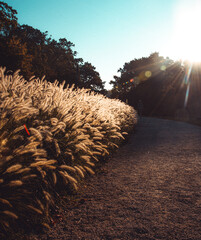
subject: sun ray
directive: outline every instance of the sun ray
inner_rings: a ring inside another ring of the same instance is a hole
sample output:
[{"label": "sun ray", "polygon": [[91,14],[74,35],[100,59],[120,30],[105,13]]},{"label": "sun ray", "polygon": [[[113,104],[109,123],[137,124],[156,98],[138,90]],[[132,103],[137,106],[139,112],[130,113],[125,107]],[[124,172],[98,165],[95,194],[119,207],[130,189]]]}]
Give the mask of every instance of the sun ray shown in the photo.
[{"label": "sun ray", "polygon": [[186,94],[185,93],[184,107],[186,108],[188,100],[190,87],[191,82],[190,79],[192,68],[192,62],[187,69],[187,70],[184,77],[183,83],[187,85]]},{"label": "sun ray", "polygon": [[[165,92],[161,98],[159,100],[156,106],[152,110],[150,115],[152,115],[157,109],[168,94],[170,91],[170,90],[168,87]],[[181,69],[180,68],[179,72],[176,73],[178,74],[175,74],[174,78],[173,85],[180,79],[183,73]],[[174,69],[174,65],[170,65],[169,68],[173,67]]]}]

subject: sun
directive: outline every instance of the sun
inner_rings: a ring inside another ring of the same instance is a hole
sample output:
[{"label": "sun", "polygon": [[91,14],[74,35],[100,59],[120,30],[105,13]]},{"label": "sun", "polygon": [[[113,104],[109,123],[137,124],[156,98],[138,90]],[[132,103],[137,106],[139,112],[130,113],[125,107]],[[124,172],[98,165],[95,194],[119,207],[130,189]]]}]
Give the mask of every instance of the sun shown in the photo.
[{"label": "sun", "polygon": [[201,33],[200,29],[201,21],[201,2],[200,0],[196,1],[195,0],[187,1],[189,2],[182,0],[184,1],[181,1],[177,8],[175,12],[175,17],[173,34],[172,35],[170,50],[171,54],[175,59],[179,59],[184,61],[195,62],[201,62]]}]

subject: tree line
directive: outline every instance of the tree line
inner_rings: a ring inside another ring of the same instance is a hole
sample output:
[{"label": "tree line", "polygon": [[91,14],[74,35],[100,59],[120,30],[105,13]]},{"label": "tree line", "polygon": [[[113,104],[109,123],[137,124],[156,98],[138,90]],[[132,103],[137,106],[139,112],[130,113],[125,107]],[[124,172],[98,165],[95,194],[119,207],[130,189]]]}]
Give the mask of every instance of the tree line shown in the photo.
[{"label": "tree line", "polygon": [[[199,118],[201,114],[201,63],[192,64],[188,62],[176,61],[161,56],[156,52],[147,57],[136,58],[124,64],[124,66],[118,70],[120,76],[115,76],[111,83],[113,87],[111,91],[111,97],[119,99],[126,102],[138,110],[138,100],[142,100],[144,107],[143,114],[146,116]],[[0,1],[0,66],[6,66],[7,70],[14,71],[21,68],[21,73],[27,80],[34,75],[41,78],[45,75],[47,80],[52,82],[57,79],[60,82],[66,81],[67,84],[82,88],[88,88],[94,91],[106,94],[107,92],[104,87],[104,83],[101,79],[99,74],[91,63],[86,62],[81,58],[77,58],[77,52],[73,50],[74,44],[65,38],[61,38],[57,41],[53,39],[49,36],[47,31],[43,32],[28,25],[19,25],[17,17],[17,11],[4,2]]]},{"label": "tree line", "polygon": [[45,75],[47,80],[52,82],[57,79],[60,82],[66,81],[66,84],[72,85],[73,83],[77,87],[83,88],[88,88],[94,91],[104,94],[106,91],[104,87],[105,82],[102,81],[99,74],[91,63],[85,61],[81,58],[77,58],[77,52],[73,50],[74,44],[65,38],[61,38],[57,41],[48,36],[48,32],[42,32],[39,30],[28,25],[19,25],[17,17],[17,11],[6,3],[0,1],[0,66],[5,66],[9,70],[14,71],[20,69],[23,76],[28,79],[34,75],[35,76],[41,78]]},{"label": "tree line", "polygon": [[195,63],[193,64],[189,62],[175,61],[161,56],[156,52],[147,57],[145,57],[138,59],[134,59],[129,62],[124,64],[123,68],[118,69],[120,76],[114,76],[114,80],[110,82],[113,86],[111,93],[112,98],[118,98],[126,102],[131,105],[137,110],[140,99],[144,104],[143,115],[147,116],[166,117],[190,120],[200,120],[201,114],[201,63]]}]

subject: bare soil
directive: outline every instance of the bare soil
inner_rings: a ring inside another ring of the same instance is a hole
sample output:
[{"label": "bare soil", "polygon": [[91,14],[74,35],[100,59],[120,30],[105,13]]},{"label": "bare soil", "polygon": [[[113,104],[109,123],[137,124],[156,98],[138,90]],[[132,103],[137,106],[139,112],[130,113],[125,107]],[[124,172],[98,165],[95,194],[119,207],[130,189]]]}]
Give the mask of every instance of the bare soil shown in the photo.
[{"label": "bare soil", "polygon": [[79,194],[70,202],[63,196],[63,205],[59,204],[58,209],[53,218],[52,228],[44,233],[33,232],[26,236],[26,239],[35,240],[80,240],[132,240],[137,239],[150,240],[163,239],[167,240],[171,239],[186,240],[201,240],[201,127],[175,121],[149,118],[142,118],[139,123],[134,134],[132,134],[127,143],[123,146],[109,159],[98,169],[96,174],[85,181]]}]

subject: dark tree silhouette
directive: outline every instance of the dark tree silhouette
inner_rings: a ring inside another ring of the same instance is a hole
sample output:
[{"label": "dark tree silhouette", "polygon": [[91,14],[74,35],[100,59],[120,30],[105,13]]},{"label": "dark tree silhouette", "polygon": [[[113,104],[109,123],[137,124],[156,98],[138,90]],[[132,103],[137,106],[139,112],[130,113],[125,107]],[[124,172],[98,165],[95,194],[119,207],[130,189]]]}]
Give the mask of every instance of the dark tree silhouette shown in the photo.
[{"label": "dark tree silhouette", "polygon": [[17,19],[16,14],[17,16],[17,11],[15,10],[10,6],[8,4],[1,1],[0,2],[0,32],[1,36],[9,37],[12,32],[12,30],[16,28],[17,24]]},{"label": "dark tree silhouette", "polygon": [[[143,115],[150,116],[170,117],[172,118],[186,114],[191,118],[198,118],[201,114],[201,103],[200,99],[201,93],[201,64],[191,64],[187,62],[182,64],[182,61],[175,62],[168,58],[160,57],[158,53],[152,53],[149,57],[145,58],[136,59],[124,64],[123,68],[119,68],[120,77],[114,76],[114,80],[110,82],[113,84],[112,97],[119,98],[124,101],[126,101],[136,109],[140,98],[142,101],[144,106]],[[189,72],[188,82],[186,80]]]},{"label": "dark tree silhouette", "polygon": [[76,57],[77,52],[73,50],[74,44],[65,38],[61,38],[57,41],[48,36],[48,32],[42,32],[39,30],[27,25],[22,25],[18,24],[16,15],[17,11],[5,3],[0,2],[0,63],[1,66],[6,66],[8,70],[14,70],[20,69],[25,78],[28,79],[34,75],[41,78],[45,75],[47,80],[52,82],[56,79],[60,82],[66,81],[66,84],[72,85],[73,84],[77,87],[89,88],[94,91],[98,92],[105,93],[104,84],[94,66],[88,62],[84,63],[83,59]]}]

